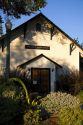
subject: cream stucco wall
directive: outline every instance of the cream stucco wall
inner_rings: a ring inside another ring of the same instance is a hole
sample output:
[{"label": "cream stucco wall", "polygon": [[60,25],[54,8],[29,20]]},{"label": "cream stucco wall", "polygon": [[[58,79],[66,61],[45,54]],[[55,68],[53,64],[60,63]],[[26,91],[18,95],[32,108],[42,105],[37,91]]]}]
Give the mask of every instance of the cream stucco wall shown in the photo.
[{"label": "cream stucco wall", "polygon": [[[51,37],[50,28],[53,26],[50,24],[45,20],[40,18],[41,19],[34,20],[30,22],[26,26],[26,36],[24,39],[24,32],[23,27],[20,28],[14,31],[13,32],[11,40],[12,39],[10,46],[10,65],[11,69],[13,69],[17,67],[19,65],[41,54],[45,55],[46,56],[55,62],[59,64],[65,68],[68,69],[68,68],[72,70],[78,70],[79,72],[79,52],[83,53],[83,52],[79,47],[75,45],[76,47],[72,52],[70,56],[70,44],[73,42],[70,40],[55,28],[54,29],[54,34],[51,41]],[[57,78],[56,65],[43,57],[38,60],[37,60],[30,64],[25,66],[26,70],[27,70],[33,67],[38,68],[50,68],[51,86],[51,91],[53,91],[56,89],[56,85],[55,83]],[[50,50],[31,49],[25,49],[25,45],[29,45],[48,46],[50,47]],[[1,57],[0,65],[4,65],[5,67],[6,61],[6,48],[5,46],[4,52],[0,52],[0,59]],[[36,22],[41,23],[41,32],[36,32]],[[54,69],[53,71],[51,70]]]},{"label": "cream stucco wall", "polygon": [[5,70],[6,60],[6,49],[5,47],[3,53],[1,48],[0,51],[0,75],[2,75]]},{"label": "cream stucco wall", "polygon": [[[79,52],[83,53],[83,52],[77,45],[75,49],[70,56],[70,43],[72,43],[72,41],[71,41],[65,36],[55,28],[54,30],[54,34],[51,41],[50,36],[51,36],[50,31],[50,27],[52,27],[50,23],[48,23],[45,19],[41,18],[39,19],[37,19],[30,22],[26,26],[26,36],[24,40],[24,32],[23,27],[20,28],[14,31],[12,36],[11,47],[10,55],[11,61],[10,60],[11,68],[15,68],[19,65],[41,54],[41,53],[45,55],[51,59],[52,60],[65,67],[73,69],[77,69],[79,72]],[[30,49],[25,49],[25,45],[33,45],[46,46],[50,46],[50,50],[46,50]],[[41,32],[36,32],[36,22],[41,23],[42,28]],[[1,62],[4,66],[5,64],[5,55],[6,51],[2,52],[4,53],[0,52],[2,62]]]},{"label": "cream stucco wall", "polygon": [[[27,25],[26,37],[24,40],[23,35],[23,34],[19,37],[18,37],[11,42],[11,67],[15,67],[37,56],[42,53],[43,54],[52,59],[52,60],[65,67],[71,68],[72,70],[72,67],[78,70],[79,70],[79,53],[80,49],[76,46],[75,51],[74,49],[71,55],[70,54],[70,43],[72,43],[72,41],[71,41],[61,33],[60,34],[59,30],[57,34],[56,32],[52,38],[52,41],[50,38],[50,30],[47,26],[45,21],[45,23],[38,20],[38,22],[40,22],[42,26],[42,31],[40,32],[36,32],[35,25],[36,27],[36,21],[34,21],[30,23],[28,24],[30,25]],[[25,49],[25,45],[31,45],[46,46],[50,46],[50,50],[46,50],[30,49]],[[56,28],[55,31],[57,31]]]}]

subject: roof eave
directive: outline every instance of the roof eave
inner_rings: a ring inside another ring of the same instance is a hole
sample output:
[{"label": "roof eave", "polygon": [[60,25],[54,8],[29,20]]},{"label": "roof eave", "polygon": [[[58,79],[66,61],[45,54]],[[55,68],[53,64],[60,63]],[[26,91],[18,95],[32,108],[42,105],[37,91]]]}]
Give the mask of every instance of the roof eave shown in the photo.
[{"label": "roof eave", "polygon": [[42,54],[39,55],[28,61],[18,66],[19,67],[25,67],[23,66],[28,65],[33,62],[37,60],[42,57],[43,57],[55,64],[57,67],[62,68],[62,66],[52,60],[46,56]]}]

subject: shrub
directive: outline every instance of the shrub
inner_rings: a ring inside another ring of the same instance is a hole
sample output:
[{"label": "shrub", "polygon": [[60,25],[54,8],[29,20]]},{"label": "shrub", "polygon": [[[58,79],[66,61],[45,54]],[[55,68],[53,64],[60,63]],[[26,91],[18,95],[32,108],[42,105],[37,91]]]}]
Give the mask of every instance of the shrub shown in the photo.
[{"label": "shrub", "polygon": [[21,68],[18,67],[18,68],[11,71],[10,74],[10,78],[14,77],[12,78],[18,78],[23,81],[23,82],[26,86],[28,90],[29,94],[32,90],[31,89],[31,82],[30,78],[29,73],[27,74],[25,70]]},{"label": "shrub", "polygon": [[80,106],[80,102],[78,98],[74,96],[73,96],[70,94],[59,92],[54,92],[56,93],[51,93],[49,94],[45,97],[41,99],[41,106],[43,106],[49,113],[51,117],[45,121],[47,122],[45,123],[49,123],[49,125],[51,125],[53,121],[53,125],[83,125],[83,110],[81,110]]},{"label": "shrub", "polygon": [[[22,81],[21,79],[17,78],[10,78],[9,80],[0,85],[0,124],[9,124],[11,120],[13,120],[15,118],[14,122],[17,118],[15,117],[17,116],[19,120],[19,116],[25,112],[27,113],[25,114],[24,115],[25,124],[26,122],[29,117],[29,123],[30,121],[29,115],[31,117],[32,121],[32,123],[35,123],[35,125],[39,117],[39,112],[40,110],[38,108],[38,101],[36,99],[32,100],[31,99],[29,95],[28,91],[25,85]],[[33,116],[33,120],[32,118]],[[26,112],[27,111],[29,112]]]},{"label": "shrub", "polygon": [[30,100],[27,88],[26,87],[22,80],[21,80],[18,78],[10,78],[9,81],[14,82],[18,82],[22,87],[23,88],[26,95],[26,101],[29,105],[30,104]]},{"label": "shrub", "polygon": [[80,108],[76,108],[70,109],[72,108],[64,108],[64,107],[59,111],[58,116],[58,120],[59,118],[58,123],[60,125],[83,125],[83,112]]},{"label": "shrub", "polygon": [[79,106],[80,102],[79,99],[74,96],[73,96],[70,94],[58,92],[54,92],[56,93],[51,93],[49,94],[45,97],[41,99],[41,106],[42,106],[50,113],[57,113],[61,108],[65,107],[72,108],[72,109]]},{"label": "shrub", "polygon": [[19,110],[18,101],[19,100],[15,99],[15,91],[13,90],[7,89],[6,91],[6,88],[4,92],[3,90],[2,97],[0,97],[0,124],[4,124],[8,122],[14,117],[17,115],[18,115]]},{"label": "shrub", "polygon": [[61,90],[68,92],[71,92],[69,93],[76,95],[82,88],[83,90],[83,73],[82,72],[78,73],[78,71],[74,70],[72,70],[68,69],[66,73],[63,69],[63,74],[60,75],[60,86],[59,86]]},{"label": "shrub", "polygon": [[36,109],[36,110],[29,109],[31,110],[27,110],[29,111],[25,113],[23,119],[24,117],[24,125],[40,125],[39,122],[39,110]]},{"label": "shrub", "polygon": [[[19,87],[16,85],[11,81],[12,82],[4,82],[2,83],[4,84],[0,84],[0,124],[9,124],[9,120],[10,121],[15,117],[21,113],[23,112],[21,111],[25,109],[23,109],[24,107],[20,104],[21,100],[23,104],[24,96],[23,98],[24,94],[24,93],[21,87]],[[3,81],[3,79],[1,80]]]},{"label": "shrub", "polygon": [[[79,79],[79,80],[82,84],[83,82],[83,72],[80,71],[79,76],[80,74]],[[82,86],[83,88],[83,83]]]},{"label": "shrub", "polygon": [[5,80],[3,76],[0,76],[0,85],[6,82],[5,81]]},{"label": "shrub", "polygon": [[81,90],[77,95],[77,96],[80,100],[81,103],[83,103],[83,90]]},{"label": "shrub", "polygon": [[13,119],[17,114],[18,116],[19,111],[19,107],[17,101],[14,100],[10,98],[0,98],[0,125],[3,124],[4,124],[8,122]]}]

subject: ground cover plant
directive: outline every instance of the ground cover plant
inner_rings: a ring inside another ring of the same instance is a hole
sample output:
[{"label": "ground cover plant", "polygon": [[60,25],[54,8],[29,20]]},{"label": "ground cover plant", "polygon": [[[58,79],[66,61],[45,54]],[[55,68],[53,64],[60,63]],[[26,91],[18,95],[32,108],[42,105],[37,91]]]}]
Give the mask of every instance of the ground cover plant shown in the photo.
[{"label": "ground cover plant", "polygon": [[46,108],[48,112],[53,113],[57,112],[56,113],[60,110],[60,109],[64,107],[73,108],[78,107],[80,104],[80,100],[74,96],[73,96],[70,94],[59,92],[54,92],[53,94],[53,92],[49,94],[45,97],[41,99],[41,106],[45,107]]},{"label": "ground cover plant", "polygon": [[48,124],[51,125],[52,122],[52,119],[54,119],[53,122],[54,121],[56,122],[52,125],[56,125],[54,124],[59,125],[83,125],[83,110],[81,110],[80,105],[81,104],[79,98],[78,98],[75,96],[73,96],[70,94],[59,92],[54,92],[56,93],[51,93],[49,94],[45,97],[41,99],[41,106],[42,106],[48,111],[51,116],[53,116],[50,121],[50,119],[49,118],[46,122],[50,123]]},{"label": "ground cover plant", "polygon": [[72,108],[64,108],[64,107],[59,111],[58,116],[59,119],[58,124],[61,125],[83,125],[83,111],[79,108],[81,107],[70,109]]}]

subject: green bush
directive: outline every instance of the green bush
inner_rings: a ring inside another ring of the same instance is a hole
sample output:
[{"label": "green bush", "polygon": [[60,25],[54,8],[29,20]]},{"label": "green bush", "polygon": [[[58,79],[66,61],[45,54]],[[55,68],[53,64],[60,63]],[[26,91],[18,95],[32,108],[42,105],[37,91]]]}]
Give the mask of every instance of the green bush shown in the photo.
[{"label": "green bush", "polygon": [[45,97],[40,100],[41,102],[41,106],[45,108],[49,113],[55,113],[59,112],[60,109],[64,107],[72,108],[72,109],[79,106],[80,104],[80,103],[79,99],[74,96],[73,96],[70,94],[59,92],[54,92],[56,93],[51,93],[49,94]]},{"label": "green bush", "polygon": [[[38,122],[39,116],[39,112],[40,110],[38,108],[38,104],[37,106],[38,103],[36,99],[32,100],[31,99],[28,93],[28,91],[25,85],[22,81],[21,79],[17,78],[11,78],[8,80],[3,82],[3,84],[0,84],[0,125],[3,124],[11,124],[9,123],[13,120],[15,121],[17,118],[15,117],[18,117],[18,120],[21,115],[22,119],[24,117],[25,123],[26,124],[27,124],[26,122],[29,117],[29,123],[30,121],[29,115],[31,117],[32,121],[32,123],[36,124]],[[24,116],[22,115],[24,114]],[[33,116],[33,120],[32,118]],[[20,121],[19,122],[20,124]]]},{"label": "green bush", "polygon": [[83,90],[81,90],[77,95],[77,96],[80,100],[81,103],[83,103]]},{"label": "green bush", "polygon": [[5,124],[11,120],[17,115],[18,115],[19,109],[18,103],[12,99],[10,98],[3,98],[1,99],[0,97],[0,125],[3,124]]},{"label": "green bush", "polygon": [[40,117],[39,119],[39,114],[40,110],[35,110],[29,109],[31,110],[27,110],[29,111],[25,113],[23,119],[24,117],[24,125],[41,125],[39,123]]},{"label": "green bush", "polygon": [[24,100],[24,96],[23,98],[24,94],[22,93],[24,93],[22,89],[23,88],[21,88],[16,85],[11,81],[12,82],[3,82],[3,84],[0,84],[0,124],[6,124],[19,114],[22,112],[23,108],[23,106],[19,103]]},{"label": "green bush", "polygon": [[[41,99],[41,106],[43,107],[49,112],[50,116],[53,116],[53,118],[50,117],[50,118],[46,120],[46,123],[50,123],[48,124],[50,125],[52,124],[52,119],[54,120],[53,122],[57,123],[55,124],[58,125],[83,125],[83,110],[81,110],[80,106],[80,102],[78,98],[74,96],[73,96],[70,94],[59,92],[54,92],[56,93],[51,93],[49,94],[45,97]],[[50,120],[51,118],[51,122]],[[45,122],[44,123],[45,125]]]},{"label": "green bush", "polygon": [[60,79],[59,88],[63,91],[65,91],[75,95],[78,93],[79,93],[79,91],[83,89],[83,73],[81,72],[79,73],[78,71],[74,70],[73,70],[68,69],[66,73],[63,69],[63,74],[60,75]]},{"label": "green bush", "polygon": [[32,90],[31,85],[31,81],[29,73],[25,72],[27,71],[22,68],[18,67],[18,68],[11,71],[10,74],[10,78],[18,78],[23,81],[23,82],[26,86],[28,90],[28,92],[31,92]]},{"label": "green bush", "polygon": [[82,82],[82,90],[83,88],[83,72],[81,70],[79,74],[79,80],[81,84]]},{"label": "green bush", "polygon": [[5,83],[5,81],[4,76],[0,76],[0,85],[4,83]]},{"label": "green bush", "polygon": [[72,108],[74,109],[68,108],[64,108],[64,107],[59,111],[58,115],[59,121],[58,119],[58,124],[61,125],[83,125],[83,111],[79,108]]}]

